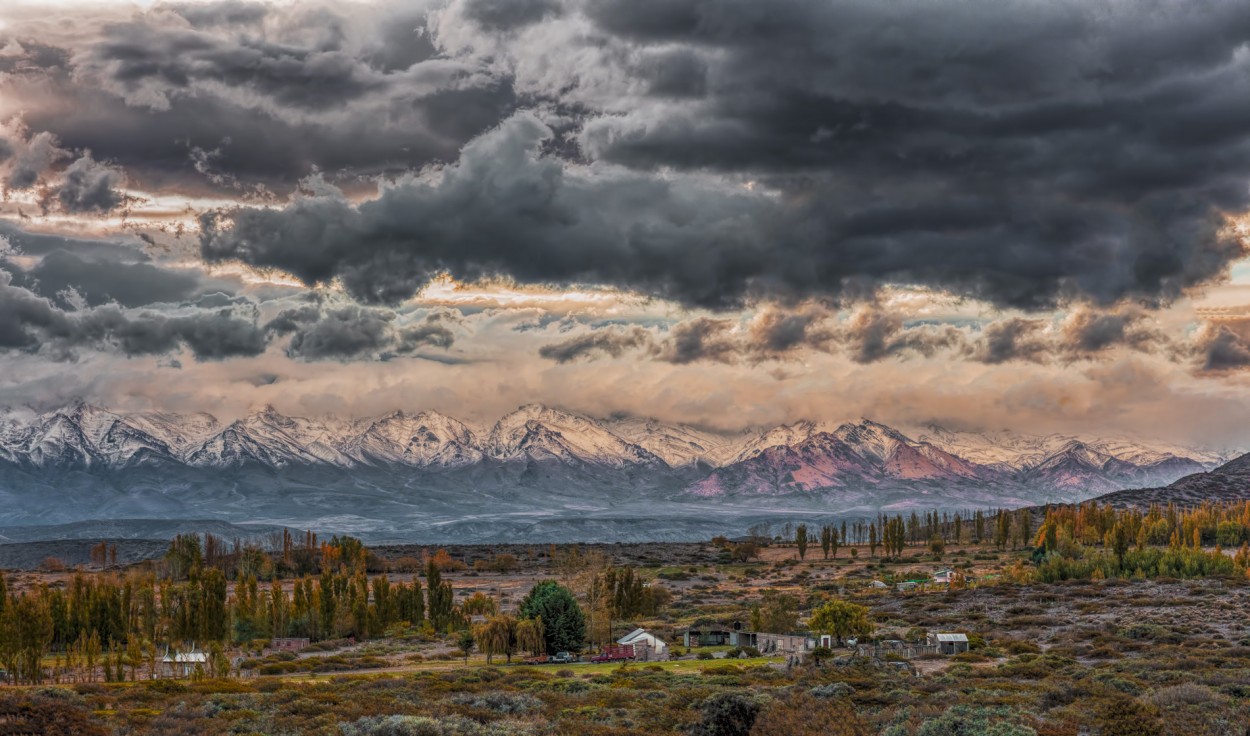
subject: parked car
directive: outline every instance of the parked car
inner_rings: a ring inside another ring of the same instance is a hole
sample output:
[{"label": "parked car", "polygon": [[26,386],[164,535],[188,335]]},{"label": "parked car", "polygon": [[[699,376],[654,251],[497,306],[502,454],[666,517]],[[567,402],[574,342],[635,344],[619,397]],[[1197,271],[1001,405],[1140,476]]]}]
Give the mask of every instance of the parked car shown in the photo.
[{"label": "parked car", "polygon": [[579,661],[579,656],[567,651],[562,651],[551,657],[550,660],[553,663],[573,663]]}]

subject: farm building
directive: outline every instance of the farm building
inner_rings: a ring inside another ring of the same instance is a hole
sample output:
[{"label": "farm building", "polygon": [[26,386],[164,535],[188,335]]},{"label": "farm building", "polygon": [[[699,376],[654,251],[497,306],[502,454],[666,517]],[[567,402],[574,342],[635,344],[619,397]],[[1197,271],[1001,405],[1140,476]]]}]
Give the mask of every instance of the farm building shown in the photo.
[{"label": "farm building", "polygon": [[966,634],[956,633],[946,633],[930,632],[928,635],[928,642],[929,646],[936,647],[939,654],[951,655],[969,651],[969,641]]},{"label": "farm building", "polygon": [[815,648],[817,644],[817,640],[805,634],[782,634],[754,633],[754,645],[762,653],[775,653],[798,654],[803,653]]},{"label": "farm building", "polygon": [[276,651],[284,651],[299,652],[306,648],[310,645],[310,639],[306,638],[288,637],[281,637],[272,639],[271,648]]},{"label": "farm building", "polygon": [[683,633],[683,645],[688,648],[706,646],[719,646],[730,644],[731,635],[736,632],[719,626],[709,626],[689,629]]},{"label": "farm building", "polygon": [[193,649],[187,652],[175,652],[171,654],[167,649],[165,654],[161,661],[163,670],[168,676],[185,678],[194,675],[197,667],[203,670],[207,665],[207,653]]},{"label": "farm building", "polygon": [[640,661],[654,661],[668,659],[668,645],[659,637],[644,629],[638,628],[616,641],[621,645],[633,645],[635,652],[635,660]]}]

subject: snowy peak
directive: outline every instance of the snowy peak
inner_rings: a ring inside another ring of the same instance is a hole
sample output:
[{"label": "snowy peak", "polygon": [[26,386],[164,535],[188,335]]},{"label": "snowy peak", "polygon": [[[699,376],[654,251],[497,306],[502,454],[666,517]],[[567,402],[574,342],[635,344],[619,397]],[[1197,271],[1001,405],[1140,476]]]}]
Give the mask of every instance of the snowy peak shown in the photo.
[{"label": "snowy peak", "polygon": [[43,420],[30,434],[26,440],[24,450],[28,462],[36,467],[60,466],[87,467],[100,463],[102,459],[94,449],[84,430],[65,414],[58,413]]},{"label": "snowy peak", "polygon": [[807,420],[801,420],[789,425],[782,425],[761,433],[755,438],[745,443],[739,452],[733,457],[733,461],[738,462],[744,461],[756,456],[773,447],[794,447],[806,441],[816,434],[834,434],[840,425],[824,422],[815,422]]},{"label": "snowy peak", "polygon": [[632,418],[612,419],[606,426],[622,439],[639,446],[662,459],[671,467],[683,467],[701,463],[713,466],[723,465],[734,455],[740,451],[740,445],[751,435],[720,433],[680,424],[669,424],[654,419]]},{"label": "snowy peak", "polygon": [[285,416],[270,406],[265,407],[229,425],[186,453],[186,462],[192,466],[207,467],[219,466],[234,467],[252,462],[275,467],[284,467],[294,464],[308,464],[329,463],[337,465],[352,465],[351,460],[333,446],[335,441],[331,432],[325,425],[314,420]]},{"label": "snowy peak", "polygon": [[487,442],[487,451],[494,457],[507,460],[559,461],[619,467],[628,464],[667,466],[662,459],[649,451],[616,435],[599,422],[584,416],[531,403],[522,407],[500,419],[491,432]]},{"label": "snowy peak", "polygon": [[412,465],[418,467],[457,467],[479,462],[484,458],[477,446],[477,438],[467,425],[437,412],[427,411],[414,415],[398,411],[368,423],[362,433],[343,444],[343,452],[357,461],[369,463],[394,463]]},{"label": "snowy peak", "polygon": [[126,415],[127,423],[170,448],[173,453],[180,456],[193,446],[201,443],[221,430],[221,426],[217,419],[211,415],[203,412],[182,414],[169,412],[142,412]]}]

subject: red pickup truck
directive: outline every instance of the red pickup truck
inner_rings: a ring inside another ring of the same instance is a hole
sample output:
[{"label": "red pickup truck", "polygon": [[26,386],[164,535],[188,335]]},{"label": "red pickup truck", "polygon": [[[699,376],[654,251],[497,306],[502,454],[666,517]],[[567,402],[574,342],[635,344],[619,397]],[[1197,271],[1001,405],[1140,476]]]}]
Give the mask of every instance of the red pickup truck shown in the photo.
[{"label": "red pickup truck", "polygon": [[633,645],[618,645],[614,644],[608,646],[599,654],[591,659],[591,662],[599,663],[606,662],[630,660],[634,659],[635,653]]}]

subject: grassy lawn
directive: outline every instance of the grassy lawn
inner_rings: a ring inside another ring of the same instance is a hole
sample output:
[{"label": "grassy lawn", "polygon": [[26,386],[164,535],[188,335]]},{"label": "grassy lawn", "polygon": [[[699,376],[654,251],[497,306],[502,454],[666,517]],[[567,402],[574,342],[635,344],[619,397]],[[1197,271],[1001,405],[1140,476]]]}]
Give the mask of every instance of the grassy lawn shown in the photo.
[{"label": "grassy lawn", "polygon": [[656,669],[683,674],[695,674],[728,666],[737,667],[748,667],[785,661],[780,657],[765,657],[723,660],[674,660],[665,662],[621,663],[577,663],[557,665],[509,665],[499,660],[491,665],[486,664],[484,657],[472,656],[466,664],[463,660],[413,663],[383,670],[367,670],[321,673],[263,676],[259,679],[275,679],[297,682],[315,682],[347,677],[366,677],[407,672],[469,670],[490,666],[504,668],[524,668],[553,673],[562,670],[569,670],[579,676],[586,675],[612,674],[620,671]]}]

